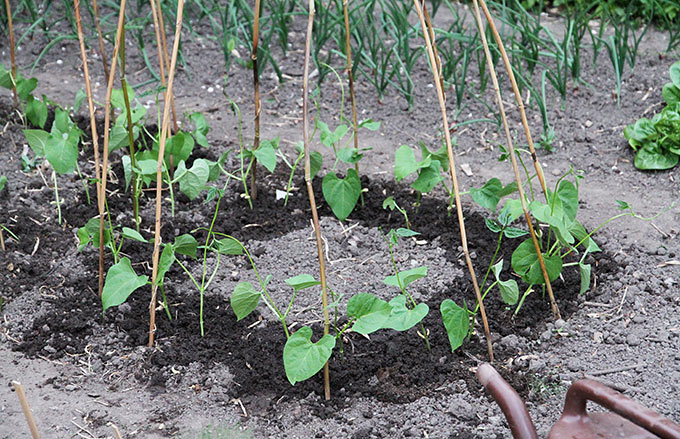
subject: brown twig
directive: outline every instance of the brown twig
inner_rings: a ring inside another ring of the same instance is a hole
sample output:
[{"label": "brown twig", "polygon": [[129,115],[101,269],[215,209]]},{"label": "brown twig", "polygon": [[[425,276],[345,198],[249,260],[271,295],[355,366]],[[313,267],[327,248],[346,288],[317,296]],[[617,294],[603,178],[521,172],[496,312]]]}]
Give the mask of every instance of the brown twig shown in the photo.
[{"label": "brown twig", "polygon": [[121,434],[119,430],[115,424],[109,423],[109,424],[113,430],[114,438],[117,439],[123,439]]},{"label": "brown twig", "polygon": [[[310,147],[308,113],[308,88],[309,66],[311,47],[313,23],[315,13],[314,0],[309,0],[308,23],[307,27],[303,73],[303,110],[302,118],[304,150],[305,180],[312,213],[313,224],[315,232],[320,275],[320,279],[322,291],[322,301],[324,321],[324,335],[328,334],[330,325],[329,320],[327,287],[325,261],[323,251],[323,245],[318,215],[312,183],[311,172]],[[331,396],[330,389],[329,366],[327,361],[323,369],[325,399],[329,400]]]},{"label": "brown twig", "polygon": [[[108,170],[109,140],[111,114],[112,110],[111,105],[111,97],[113,89],[113,84],[118,56],[125,19],[125,14],[126,0],[121,0],[119,16],[117,27],[116,39],[107,86],[107,92],[105,100],[104,142],[102,156],[101,189],[102,203],[106,204],[106,189]],[[99,247],[100,253],[103,253],[104,239],[104,225],[105,215],[100,215],[99,234]],[[103,287],[99,292],[101,298]]]},{"label": "brown twig", "polygon": [[[556,320],[561,318],[558,306],[555,299],[543,256],[540,246],[526,202],[520,172],[518,166],[513,142],[506,116],[497,77],[484,31],[479,8],[478,0],[473,0],[478,31],[483,45],[488,66],[496,96],[497,103],[500,111],[506,137],[508,151],[510,155],[513,170],[525,219],[529,229],[530,234],[547,289],[553,315]],[[537,174],[541,168],[532,149],[532,156],[537,167]],[[547,192],[545,192],[545,183],[541,172],[540,176],[541,182],[547,199]],[[523,122],[526,118],[522,106],[521,108]],[[499,36],[496,41],[500,48],[502,44]],[[525,125],[526,134],[529,127]],[[491,21],[488,15],[486,21]],[[517,87],[513,81],[513,88]],[[510,76],[511,80],[514,81],[514,77]],[[527,134],[529,139],[531,134]]]},{"label": "brown twig", "polygon": [[93,0],[94,21],[98,36],[99,50],[107,83],[109,79],[109,71],[107,63],[106,53],[100,25],[100,21],[97,0]]},{"label": "brown twig", "polygon": [[37,427],[36,422],[31,411],[29,404],[24,392],[22,385],[17,381],[12,381],[12,385],[17,394],[19,400],[25,417],[29,427],[33,439],[40,439],[40,434]]},{"label": "brown twig", "polygon": [[[94,102],[89,73],[87,58],[82,30],[82,25],[79,7],[79,0],[74,0],[74,8],[82,61],[88,102],[88,107],[90,119],[92,143],[94,153],[97,200],[98,211],[100,218],[104,217],[105,208],[104,203],[104,197],[101,190],[100,162],[98,138],[94,106]],[[101,296],[103,288],[104,255],[102,246],[100,246],[99,261],[99,273],[98,277],[99,295]]]},{"label": "brown twig", "polygon": [[10,50],[11,68],[12,80],[13,100],[15,109],[17,109],[19,104],[18,100],[18,96],[16,88],[16,70],[15,51],[15,47],[13,25],[11,8],[9,0],[5,0],[6,12],[7,13],[8,27]]},{"label": "brown twig", "polygon": [[435,43],[430,37],[430,33],[426,24],[425,19],[420,0],[413,0],[419,17],[434,78],[435,85],[441,110],[448,155],[449,165],[453,184],[453,188],[462,244],[468,270],[472,281],[482,320],[486,338],[488,351],[490,362],[494,360],[492,344],[488,322],[475,271],[473,266],[468,247],[461,201],[453,151],[448,122],[444,93],[434,49]]},{"label": "brown twig", "polygon": [[4,236],[2,228],[0,228],[0,248],[3,252],[6,251],[5,241],[4,240]]},{"label": "brown twig", "polygon": [[486,5],[485,0],[479,0],[479,4],[483,11],[501,54],[518,106],[521,117],[522,123],[524,129],[531,155],[541,187],[547,201],[548,194],[543,171],[537,157],[524,106],[521,94],[518,87],[510,61],[508,57],[501,38],[498,32],[494,21]]},{"label": "brown twig", "polygon": [[184,0],[178,0],[177,11],[177,17],[171,62],[168,72],[168,83],[164,99],[164,110],[163,115],[156,174],[156,200],[155,223],[154,244],[152,278],[152,293],[149,308],[150,316],[149,337],[148,346],[153,346],[155,330],[155,311],[156,307],[158,266],[160,253],[161,238],[160,233],[161,229],[162,179],[163,160],[168,133],[174,80],[178,50],[182,27]]},{"label": "brown twig", "polygon": [[[260,145],[260,121],[261,107],[259,87],[259,81],[258,60],[257,56],[259,37],[259,24],[261,4],[261,0],[255,0],[254,18],[253,25],[253,40],[251,57],[253,74],[254,100],[254,130],[253,151],[257,150]],[[257,159],[253,156],[251,169],[250,196],[252,200],[257,200],[257,186],[256,182],[257,168]]]}]

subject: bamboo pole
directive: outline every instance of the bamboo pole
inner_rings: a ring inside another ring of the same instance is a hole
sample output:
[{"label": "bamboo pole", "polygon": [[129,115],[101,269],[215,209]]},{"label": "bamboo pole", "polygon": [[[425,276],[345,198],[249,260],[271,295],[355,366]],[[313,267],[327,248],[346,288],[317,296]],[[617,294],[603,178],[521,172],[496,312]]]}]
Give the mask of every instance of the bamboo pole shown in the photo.
[{"label": "bamboo pole", "polygon": [[[523,211],[530,234],[548,293],[553,315],[556,320],[561,318],[560,312],[556,302],[540,246],[527,206],[513,143],[503,104],[497,77],[484,31],[479,8],[479,3],[485,0],[473,0],[476,21],[483,46],[495,93],[505,131],[506,139]],[[524,127],[530,147],[532,157],[544,194],[547,200],[547,193],[542,172],[536,156],[522,103],[521,96],[518,101]],[[518,93],[511,66],[506,64],[513,88]],[[491,28],[499,47],[502,47],[502,42],[494,27]],[[492,19],[485,9],[485,15],[491,27]],[[501,53],[505,53],[504,48]],[[505,60],[507,56],[503,55]]]},{"label": "bamboo pole", "polygon": [[[318,215],[312,183],[311,172],[310,147],[308,113],[308,88],[309,66],[311,47],[313,23],[315,13],[314,0],[309,0],[308,23],[307,27],[303,73],[303,131],[304,153],[305,179],[311,209],[316,241],[322,292],[322,301],[324,321],[324,335],[328,335],[330,323],[328,308],[328,299],[326,273],[323,245]],[[331,395],[330,388],[329,365],[327,361],[323,368],[324,390],[325,399],[330,400]]]},{"label": "bamboo pole", "polygon": [[14,34],[12,17],[11,6],[9,0],[5,0],[6,11],[7,15],[8,25],[9,40],[10,50],[11,68],[12,80],[13,100],[15,109],[18,109],[19,104],[18,100],[18,96],[16,88],[16,70],[15,49]]},{"label": "bamboo pole", "polygon": [[37,427],[36,422],[31,411],[29,404],[24,392],[23,387],[20,382],[16,381],[12,381],[12,385],[17,394],[19,400],[25,417],[27,422],[33,439],[40,439],[40,434]]},{"label": "bamboo pole", "polygon": [[518,87],[510,61],[501,38],[498,32],[494,21],[488,9],[484,0],[479,0],[479,4],[483,11],[492,33],[501,53],[502,58],[511,83],[512,87],[518,106],[524,130],[526,136],[532,159],[544,196],[548,201],[548,193],[543,172],[537,157],[524,106],[521,94]]},{"label": "bamboo pole", "polygon": [[433,47],[435,42],[430,39],[430,33],[426,24],[420,0],[413,0],[419,17],[434,78],[435,85],[441,110],[450,169],[453,184],[453,188],[462,244],[468,270],[471,277],[483,324],[487,345],[490,362],[494,360],[492,344],[488,322],[477,279],[468,248],[466,233],[459,190],[459,185],[455,166],[455,162],[449,128],[444,93],[440,79],[440,73],[437,67],[438,65]]},{"label": "bamboo pole", "polygon": [[[358,135],[358,129],[357,110],[354,87],[354,80],[352,70],[352,55],[351,48],[350,27],[348,6],[349,0],[343,0],[343,8],[345,32],[345,49],[347,61],[346,65],[349,87],[352,112],[353,135],[354,147],[357,151],[359,150]],[[355,170],[359,176],[359,161],[355,165]],[[363,191],[362,193],[362,201],[363,199]]]},{"label": "bamboo pole", "polygon": [[172,99],[174,80],[178,50],[182,27],[184,0],[178,0],[177,13],[177,17],[171,62],[168,72],[168,83],[164,99],[164,110],[163,115],[156,174],[156,200],[155,223],[154,244],[152,278],[152,293],[149,307],[150,317],[149,336],[148,347],[153,346],[155,331],[155,311],[156,307],[158,266],[160,253],[161,238],[160,234],[161,230],[161,226],[162,182],[162,176],[163,160],[169,128],[170,110]]},{"label": "bamboo pole", "polygon": [[[80,45],[80,50],[84,73],[91,128],[91,133],[95,165],[95,173],[98,211],[100,218],[104,218],[105,211],[104,198],[101,189],[102,187],[101,180],[99,147],[94,106],[94,102],[89,73],[87,58],[82,30],[82,25],[79,7],[80,0],[74,0],[74,8],[79,41]],[[100,235],[99,262],[98,285],[99,296],[101,296],[103,288],[104,255],[101,237]]]},{"label": "bamboo pole", "polygon": [[[106,189],[108,170],[109,140],[110,134],[110,124],[112,108],[111,107],[111,98],[118,56],[125,18],[125,14],[126,0],[121,0],[120,5],[119,19],[117,25],[116,40],[108,79],[106,96],[105,101],[104,142],[102,155],[101,188],[102,204],[106,205]],[[103,253],[104,239],[104,215],[100,215],[99,232],[99,249],[101,255]],[[99,292],[101,298],[103,289],[103,285]]]},{"label": "bamboo pole", "polygon": [[[165,27],[164,20],[162,12],[162,6],[160,0],[155,0],[156,4],[156,8],[155,8],[160,29],[160,33],[161,41],[163,52],[163,57],[165,65],[165,71],[169,71],[169,57]],[[169,96],[171,100],[171,104],[173,127],[173,131],[175,134],[178,130],[178,126],[174,99],[174,95]],[[159,48],[160,51],[160,45]]]},{"label": "bamboo pole", "polygon": [[5,241],[4,240],[4,236],[2,228],[0,228],[0,248],[3,252],[6,251]]},{"label": "bamboo pole", "polygon": [[[254,98],[254,132],[253,151],[257,150],[260,145],[260,121],[261,107],[259,87],[259,81],[258,60],[257,56],[259,37],[259,24],[261,4],[261,0],[255,0],[255,5],[253,27],[253,40],[251,57],[253,74]],[[257,159],[253,157],[253,163],[251,171],[250,196],[253,200],[257,200],[257,186],[256,182],[257,168]]]},{"label": "bamboo pole", "polygon": [[99,49],[100,55],[101,57],[105,75],[105,78],[108,84],[109,76],[109,69],[107,63],[106,53],[104,45],[100,23],[99,13],[98,8],[97,0],[93,0],[94,19],[98,37]]}]

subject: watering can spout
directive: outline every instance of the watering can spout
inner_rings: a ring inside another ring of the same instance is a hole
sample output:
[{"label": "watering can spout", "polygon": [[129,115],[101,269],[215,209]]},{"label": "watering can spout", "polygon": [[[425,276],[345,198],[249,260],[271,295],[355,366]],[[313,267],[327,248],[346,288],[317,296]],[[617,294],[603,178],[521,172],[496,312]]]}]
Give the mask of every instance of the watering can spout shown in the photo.
[{"label": "watering can spout", "polygon": [[489,363],[483,363],[477,369],[477,376],[481,384],[489,391],[496,402],[500,407],[508,422],[514,439],[539,439],[533,423],[523,402],[517,393],[500,375]]}]

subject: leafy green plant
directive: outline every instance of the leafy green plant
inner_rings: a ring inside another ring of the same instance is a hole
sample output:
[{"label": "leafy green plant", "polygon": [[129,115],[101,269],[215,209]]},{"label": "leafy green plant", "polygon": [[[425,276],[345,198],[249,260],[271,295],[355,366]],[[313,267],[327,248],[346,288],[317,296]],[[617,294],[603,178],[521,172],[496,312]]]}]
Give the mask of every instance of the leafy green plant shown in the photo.
[{"label": "leafy green plant", "polygon": [[447,172],[449,168],[446,147],[443,146],[435,152],[431,152],[424,143],[420,142],[421,155],[422,159],[418,162],[413,148],[407,145],[403,145],[398,148],[395,154],[394,176],[397,182],[401,181],[412,174],[416,174],[417,178],[409,185],[418,192],[418,199],[415,205],[419,205],[421,194],[431,192],[440,182],[449,195],[450,199],[453,200],[452,190],[447,187],[442,173]]},{"label": "leafy green plant", "polygon": [[16,86],[17,95],[20,99],[23,105],[23,111],[26,117],[31,124],[42,129],[45,125],[48,116],[47,99],[44,95],[42,100],[37,99],[31,94],[37,86],[38,81],[35,77],[28,79],[24,78],[19,72],[14,78],[11,73],[4,65],[0,64],[0,87],[11,90]]},{"label": "leafy green plant", "polygon": [[675,167],[680,159],[680,62],[675,62],[670,69],[671,82],[666,84],[663,88],[663,97],[667,105],[661,112],[652,117],[652,119],[642,118],[624,128],[624,136],[632,148],[636,151],[634,163],[636,168],[644,170],[663,170]]}]

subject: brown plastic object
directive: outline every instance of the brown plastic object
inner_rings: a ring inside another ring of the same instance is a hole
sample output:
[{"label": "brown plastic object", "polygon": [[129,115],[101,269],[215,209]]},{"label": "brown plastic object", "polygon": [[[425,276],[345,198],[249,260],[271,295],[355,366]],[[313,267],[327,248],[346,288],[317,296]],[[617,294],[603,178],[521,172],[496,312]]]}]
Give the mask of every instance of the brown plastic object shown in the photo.
[{"label": "brown plastic object", "polygon": [[[584,379],[573,384],[568,390],[562,416],[549,433],[548,439],[680,439],[680,425],[675,423],[618,392],[596,381]],[[514,439],[538,439],[537,433],[527,410],[518,394],[498,373],[491,365],[484,363],[477,368],[477,378],[491,394],[500,407],[508,422]],[[586,401],[591,401],[610,411],[609,413],[598,413],[588,414],[586,410]]]},{"label": "brown plastic object", "polygon": [[[680,425],[675,423],[620,393],[596,381],[585,379],[576,382],[568,389],[562,416],[549,433],[548,439],[613,438],[642,439],[680,439]],[[586,410],[586,401],[591,401],[607,409],[611,413],[598,413],[588,414]]]},{"label": "brown plastic object", "polygon": [[515,439],[538,439],[535,427],[524,404],[519,395],[500,375],[489,363],[483,363],[477,369],[477,377],[481,384],[489,391],[496,402],[500,407],[508,422],[512,433]]}]

